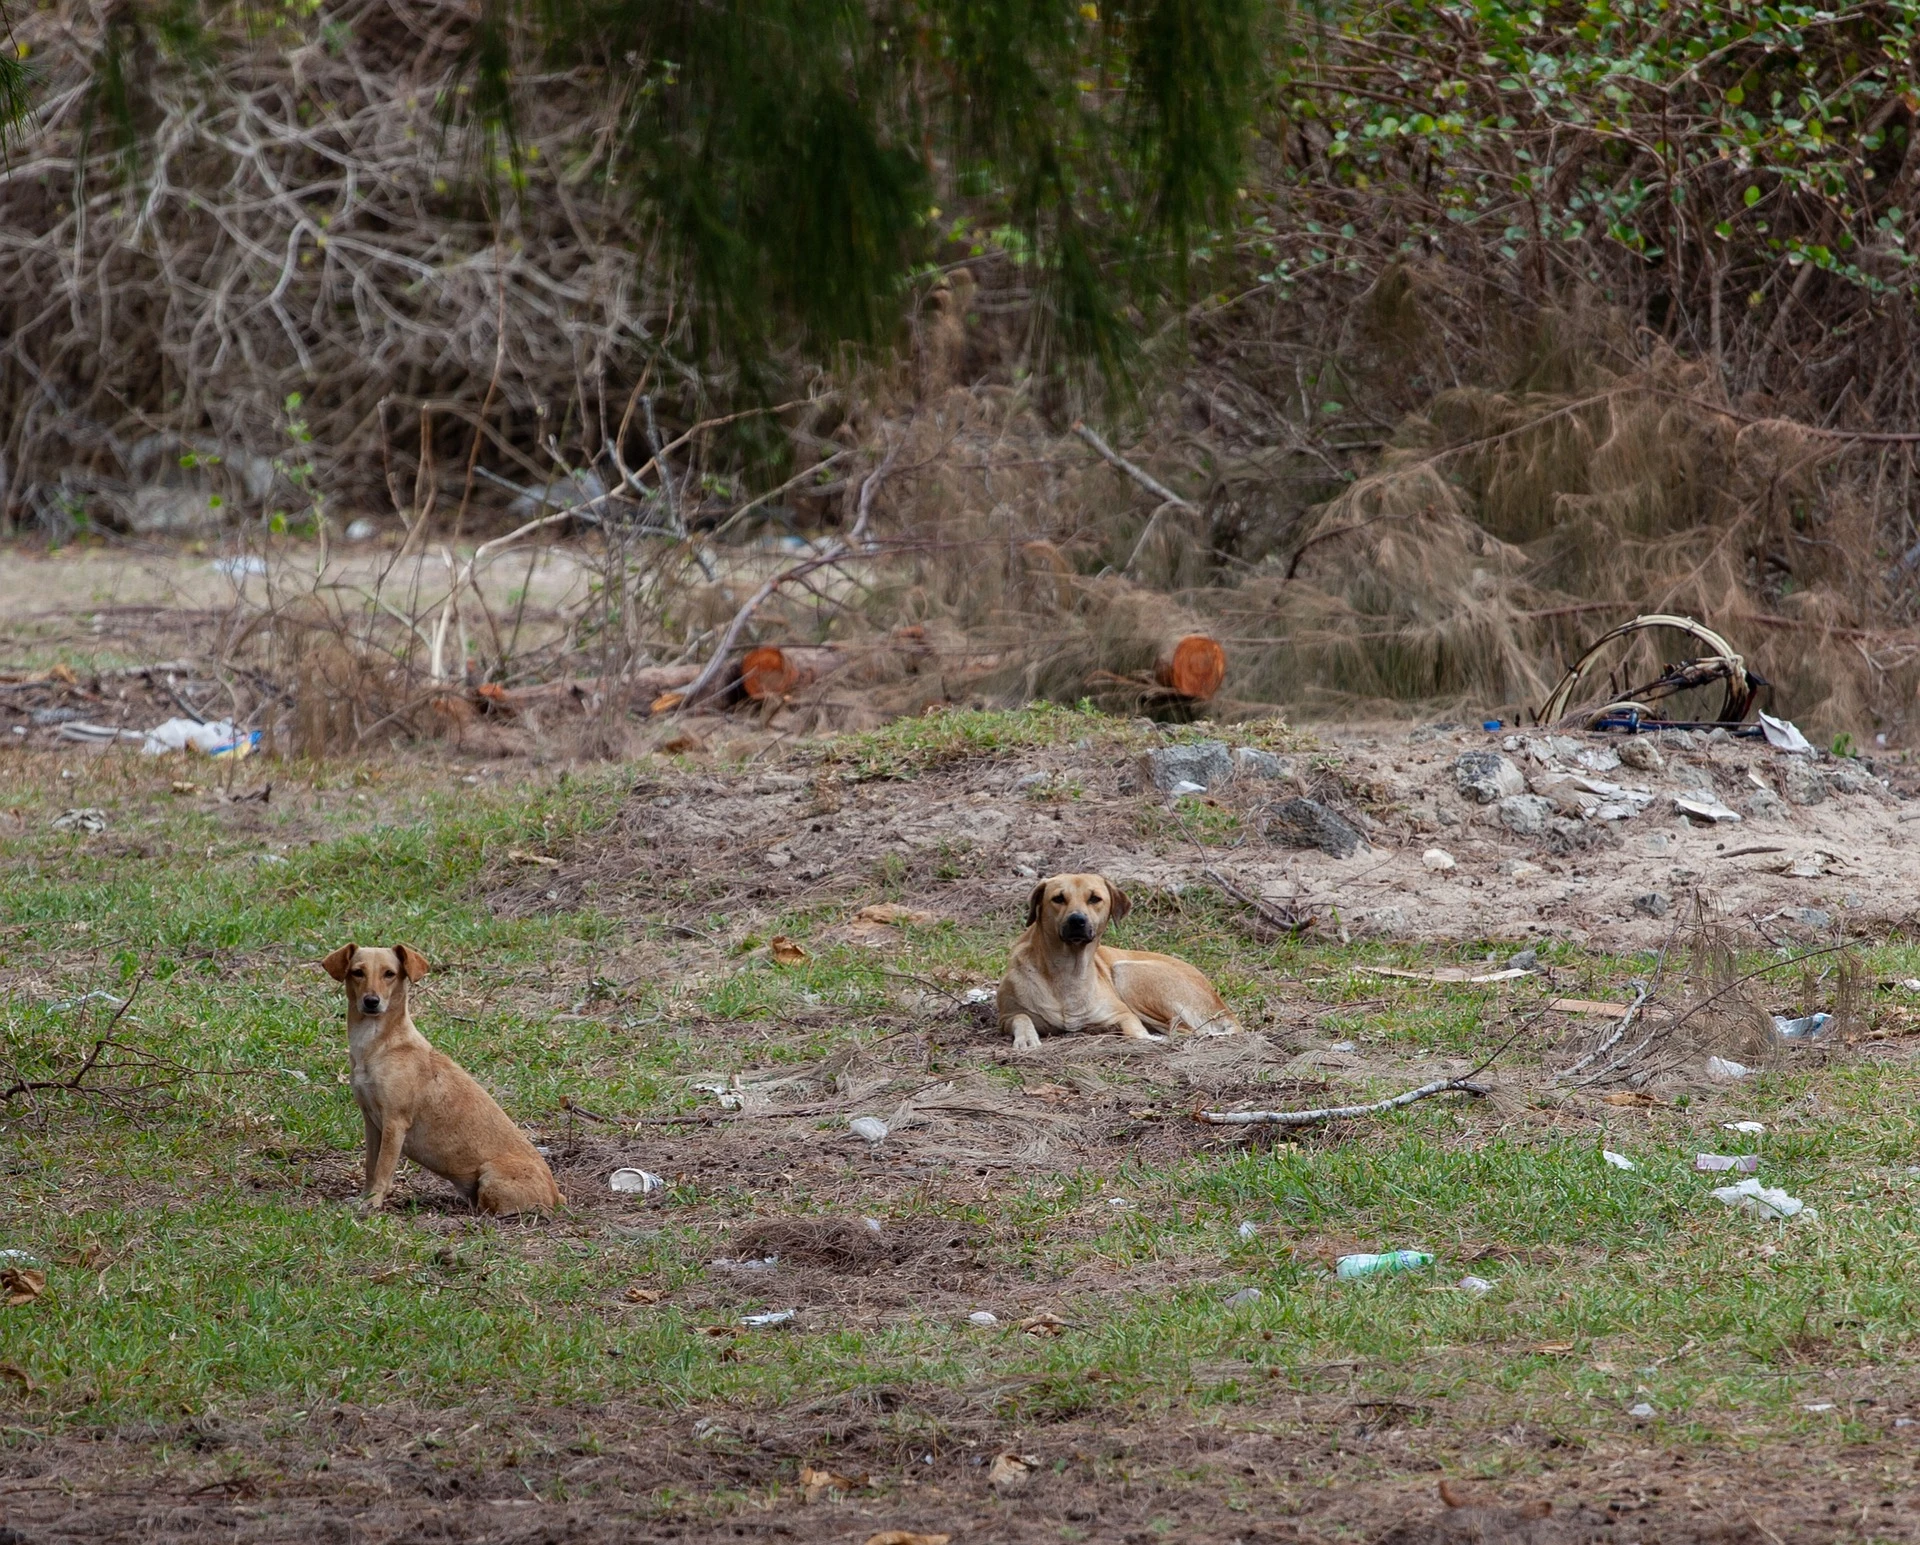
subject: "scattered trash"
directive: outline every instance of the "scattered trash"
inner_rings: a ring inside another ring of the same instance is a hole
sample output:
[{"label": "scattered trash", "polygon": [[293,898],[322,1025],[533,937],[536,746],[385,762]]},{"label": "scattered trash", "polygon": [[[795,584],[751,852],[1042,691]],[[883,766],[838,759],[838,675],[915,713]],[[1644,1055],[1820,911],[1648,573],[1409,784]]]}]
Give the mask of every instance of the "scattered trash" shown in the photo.
[{"label": "scattered trash", "polygon": [[1723,1123],[1723,1129],[1751,1135],[1765,1134],[1766,1128],[1764,1124],[1758,1121],[1744,1120],[1739,1121]]},{"label": "scattered trash", "polygon": [[1490,719],[1483,721],[1482,726],[1483,730],[1490,733],[1497,732],[1503,728],[1503,722],[1498,719]]},{"label": "scattered trash", "polygon": [[1445,983],[1487,984],[1518,979],[1532,974],[1530,969],[1514,966],[1490,972],[1472,972],[1465,968],[1449,967],[1429,972],[1423,972],[1395,968],[1358,965],[1351,969],[1363,974],[1401,979]]},{"label": "scattered trash", "polygon": [[778,1268],[778,1255],[770,1255],[763,1257],[737,1259],[721,1257],[710,1260],[709,1265],[729,1272],[756,1273],[770,1272]]},{"label": "scattered trash", "polygon": [[1757,716],[1767,743],[1778,750],[1790,753],[1812,755],[1814,748],[1793,722],[1775,718],[1763,711]]},{"label": "scattered trash", "polygon": [[1709,790],[1702,788],[1683,795],[1674,795],[1674,803],[1679,813],[1691,819],[1710,824],[1739,823],[1743,817],[1726,806]]},{"label": "scattered trash", "polygon": [[968,1319],[971,1324],[982,1327],[990,1327],[997,1326],[1000,1322],[998,1316],[990,1311],[980,1310],[969,1314]]},{"label": "scattered trash", "polygon": [[889,1136],[890,1128],[886,1122],[878,1118],[870,1116],[858,1116],[849,1120],[849,1129],[852,1134],[862,1138],[872,1145],[883,1141]]},{"label": "scattered trash", "polygon": [[797,1317],[797,1309],[787,1309],[743,1316],[739,1322],[743,1326],[751,1328],[765,1328],[789,1323]]},{"label": "scattered trash", "polygon": [[801,963],[809,959],[809,952],[795,940],[784,934],[775,934],[769,942],[769,954],[776,964],[787,966]]},{"label": "scattered trash", "polygon": [[1711,1194],[1728,1207],[1749,1212],[1764,1218],[1785,1219],[1793,1217],[1805,1211],[1805,1204],[1782,1189],[1765,1187],[1756,1179],[1749,1178],[1734,1185],[1715,1189]]},{"label": "scattered trash", "polygon": [[237,759],[252,754],[261,740],[261,731],[241,732],[229,720],[201,723],[185,718],[172,718],[145,732],[142,747],[143,754],[151,756],[186,750],[192,750],[216,759]]},{"label": "scattered trash", "polygon": [[1808,1412],[1817,1414],[1831,1411],[1835,1409],[1835,1402],[1815,1402],[1804,1405],[1803,1409]]},{"label": "scattered trash", "polygon": [[5,1249],[0,1251],[0,1262],[18,1263],[24,1265],[40,1265],[39,1258],[30,1252],[18,1249]]},{"label": "scattered trash", "polygon": [[1168,792],[1175,797],[1183,797],[1206,793],[1204,785],[1186,781],[1181,781],[1175,783]]},{"label": "scattered trash", "polygon": [[1259,1231],[1257,1225],[1251,1221],[1244,1221],[1238,1226],[1237,1235],[1243,1241],[1249,1241],[1255,1238]]},{"label": "scattered trash", "polygon": [[1751,1074],[1752,1069],[1740,1063],[1715,1055],[1708,1058],[1706,1068],[1708,1076],[1719,1081],[1733,1081],[1746,1078]]},{"label": "scattered trash", "polygon": [[67,809],[52,819],[49,826],[56,830],[75,830],[93,834],[104,832],[107,826],[107,818],[104,810],[92,807]]},{"label": "scattered trash", "polygon": [[879,1234],[883,1232],[883,1225],[879,1219],[871,1216],[863,1216],[861,1220],[863,1228],[874,1234]]},{"label": "scattered trash", "polygon": [[649,1194],[665,1186],[664,1177],[636,1168],[621,1168],[615,1170],[610,1177],[609,1184],[612,1191],[618,1193]]},{"label": "scattered trash", "polygon": [[1428,871],[1437,873],[1449,871],[1456,867],[1456,861],[1451,854],[1441,848],[1430,848],[1423,853],[1422,860],[1423,865]]},{"label": "scattered trash", "polygon": [[995,1003],[997,999],[997,987],[982,986],[969,989],[962,996],[963,1003],[969,1006],[977,1006]]},{"label": "scattered trash", "polygon": [[212,561],[208,567],[228,578],[236,581],[251,576],[265,576],[269,570],[265,559],[257,555],[242,555],[221,557]]},{"label": "scattered trash", "polygon": [[364,516],[355,519],[348,524],[344,533],[345,540],[354,543],[370,540],[377,534],[378,528],[377,523],[369,517]]},{"label": "scattered trash", "polygon": [[1637,1420],[1650,1420],[1656,1415],[1655,1409],[1651,1404],[1643,1401],[1629,1408],[1627,1414]]},{"label": "scattered trash", "polygon": [[1484,1296],[1493,1291],[1494,1284],[1486,1279],[1470,1274],[1463,1277],[1457,1285],[1459,1289],[1475,1296]]},{"label": "scattered trash", "polygon": [[1628,1011],[1630,1004],[1578,999],[1554,999],[1548,1005],[1549,1010],[1577,1015],[1618,1019]]},{"label": "scattered trash", "polygon": [[1759,1156],[1755,1154],[1731,1156],[1706,1153],[1698,1153],[1695,1158],[1694,1170],[1699,1173],[1732,1172],[1746,1174],[1756,1174],[1759,1166]]},{"label": "scattered trash", "polygon": [[1365,1253],[1342,1256],[1336,1261],[1336,1277],[1348,1280],[1374,1275],[1422,1269],[1432,1264],[1434,1256],[1427,1252],[1405,1249],[1384,1253]]},{"label": "scattered trash", "polygon": [[991,1462],[987,1483],[993,1490],[1004,1492],[1024,1486],[1033,1470],[1038,1467],[1039,1460],[1033,1456],[1006,1452],[995,1456]]},{"label": "scattered trash", "polygon": [[1635,1162],[1623,1155],[1610,1150],[1602,1150],[1603,1161],[1610,1167],[1624,1171],[1631,1171],[1637,1168]]},{"label": "scattered trash", "polygon": [[1226,1299],[1227,1305],[1231,1307],[1245,1306],[1258,1302],[1264,1298],[1263,1291],[1255,1287],[1249,1287],[1238,1290]]},{"label": "scattered trash", "polygon": [[1110,1197],[1106,1199],[1108,1207],[1124,1210],[1130,1209],[1135,1205],[1132,1200],[1124,1197]]},{"label": "scattered trash", "polygon": [[697,1082],[692,1086],[696,1091],[709,1093],[715,1096],[717,1102],[724,1110],[736,1110],[742,1108],[742,1096],[727,1083],[719,1080],[711,1080],[703,1082]]},{"label": "scattered trash", "polygon": [[76,720],[59,723],[56,734],[61,739],[89,745],[104,745],[123,739],[134,741],[145,741],[144,732],[120,730],[111,726]]},{"label": "scattered trash", "polygon": [[[1724,637],[1694,619],[1671,614],[1646,614],[1612,629],[1596,640],[1573,664],[1536,715],[1542,727],[1570,723],[1593,729],[1669,728],[1652,705],[1688,690],[1723,681],[1726,691],[1716,722],[1727,726],[1742,724],[1754,707],[1759,689],[1769,684],[1750,670]],[[1597,672],[1604,698],[1575,710],[1575,696],[1607,645],[1645,630],[1677,632],[1694,639],[1709,652],[1704,656],[1667,665],[1654,680],[1619,690],[1613,669]]]},{"label": "scattered trash", "polygon": [[1773,1016],[1773,1023],[1776,1030],[1785,1040],[1804,1040],[1816,1038],[1831,1021],[1833,1016],[1823,1011],[1794,1019],[1778,1015]]}]

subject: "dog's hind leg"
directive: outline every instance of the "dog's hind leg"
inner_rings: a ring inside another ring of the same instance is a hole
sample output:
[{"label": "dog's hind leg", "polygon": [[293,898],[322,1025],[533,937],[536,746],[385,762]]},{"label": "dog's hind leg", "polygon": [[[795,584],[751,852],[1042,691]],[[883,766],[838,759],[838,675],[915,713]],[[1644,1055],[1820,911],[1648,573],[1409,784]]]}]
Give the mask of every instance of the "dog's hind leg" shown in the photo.
[{"label": "dog's hind leg", "polygon": [[549,1213],[557,1210],[562,1200],[549,1177],[518,1173],[488,1164],[481,1167],[471,1201],[481,1213],[495,1216],[522,1213]]}]

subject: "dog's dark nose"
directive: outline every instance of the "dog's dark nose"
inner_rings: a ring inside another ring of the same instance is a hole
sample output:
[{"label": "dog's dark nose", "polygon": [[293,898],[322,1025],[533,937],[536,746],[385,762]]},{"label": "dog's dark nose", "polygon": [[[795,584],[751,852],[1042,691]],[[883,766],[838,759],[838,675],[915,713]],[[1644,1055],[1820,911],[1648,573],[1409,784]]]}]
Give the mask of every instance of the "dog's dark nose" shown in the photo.
[{"label": "dog's dark nose", "polygon": [[364,1015],[377,1015],[381,1010],[382,1006],[380,998],[374,995],[364,995],[361,1000],[361,1010]]},{"label": "dog's dark nose", "polygon": [[1061,937],[1068,942],[1086,942],[1093,938],[1093,930],[1090,920],[1084,912],[1076,911],[1068,914],[1062,924]]}]

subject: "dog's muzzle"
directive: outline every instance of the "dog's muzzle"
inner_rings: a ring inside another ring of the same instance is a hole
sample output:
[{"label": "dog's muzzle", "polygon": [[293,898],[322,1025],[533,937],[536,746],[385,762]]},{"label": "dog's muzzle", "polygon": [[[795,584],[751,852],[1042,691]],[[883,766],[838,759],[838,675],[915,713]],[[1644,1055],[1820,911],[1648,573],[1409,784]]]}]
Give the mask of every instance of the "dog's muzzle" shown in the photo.
[{"label": "dog's muzzle", "polygon": [[1085,913],[1076,911],[1068,914],[1062,922],[1060,932],[1062,940],[1069,943],[1084,943],[1091,942],[1095,936],[1092,923]]},{"label": "dog's muzzle", "polygon": [[364,995],[360,1001],[360,1008],[363,1015],[370,1016],[378,1016],[383,1010],[383,1001],[376,995]]}]

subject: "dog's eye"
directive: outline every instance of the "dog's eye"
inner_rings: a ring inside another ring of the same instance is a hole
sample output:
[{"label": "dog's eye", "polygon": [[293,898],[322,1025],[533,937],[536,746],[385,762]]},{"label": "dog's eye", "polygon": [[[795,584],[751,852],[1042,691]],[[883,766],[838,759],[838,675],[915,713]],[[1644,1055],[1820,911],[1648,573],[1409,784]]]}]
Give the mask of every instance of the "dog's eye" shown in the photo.
[{"label": "dog's eye", "polygon": [[1065,905],[1067,898],[1063,895],[1057,895],[1052,898],[1053,903],[1057,905]]}]

